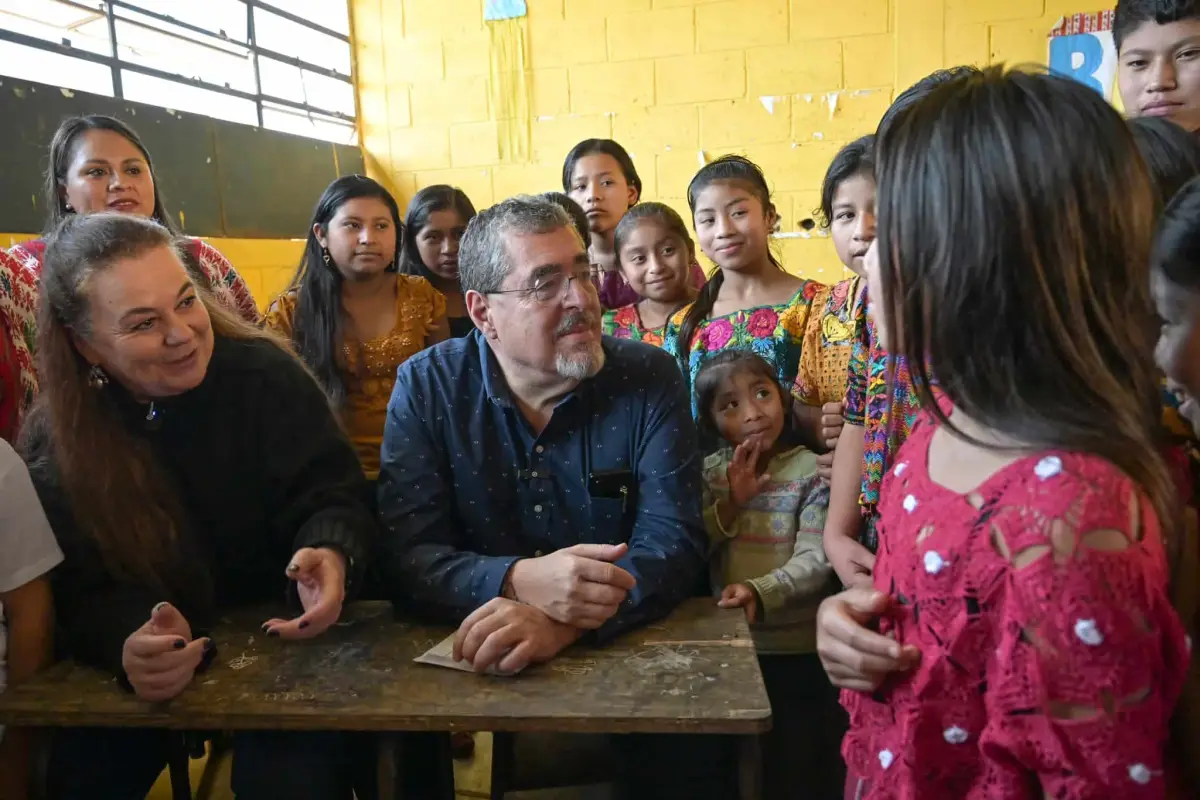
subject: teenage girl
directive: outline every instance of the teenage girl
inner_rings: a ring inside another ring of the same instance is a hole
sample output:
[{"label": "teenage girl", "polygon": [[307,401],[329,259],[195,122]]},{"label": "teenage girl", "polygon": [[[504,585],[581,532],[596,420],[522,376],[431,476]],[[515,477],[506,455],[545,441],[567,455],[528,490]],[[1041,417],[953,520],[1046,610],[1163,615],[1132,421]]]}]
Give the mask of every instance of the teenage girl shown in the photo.
[{"label": "teenage girl", "polygon": [[467,314],[463,292],[459,284],[458,269],[459,244],[468,223],[477,212],[467,195],[459,188],[446,185],[433,185],[420,190],[410,201],[405,219],[400,271],[405,274],[424,278],[445,297],[447,319],[451,337],[462,337],[474,330],[474,325]]},{"label": "teenage girl", "polygon": [[[589,238],[585,240],[591,261],[600,271],[600,300],[604,309],[618,308],[636,302],[639,298],[636,292],[623,278],[617,264],[614,236],[617,224],[627,211],[641,200],[642,183],[631,157],[621,145],[610,139],[588,139],[577,144],[568,154],[564,163],[562,176],[563,190],[584,209],[589,225]],[[702,269],[693,261],[690,273],[694,288],[698,288],[706,282]]]},{"label": "teenage girl", "polygon": [[[776,378],[787,387],[795,382],[812,299],[821,285],[787,273],[770,251],[768,237],[778,218],[764,175],[758,166],[742,156],[728,155],[701,168],[688,187],[688,199],[699,244],[704,254],[718,266],[709,282],[701,289],[695,302],[674,315],[668,325],[665,348],[678,358],[691,386],[705,360],[726,349],[750,349],[768,361],[776,371]],[[820,412],[815,397],[801,397],[795,407],[802,437],[815,443]]]},{"label": "teenage girl", "polygon": [[667,323],[671,316],[696,297],[690,282],[689,269],[695,258],[694,244],[684,222],[671,207],[658,203],[649,202],[638,205],[628,211],[617,226],[614,237],[618,263],[625,279],[642,300],[604,313],[603,332],[607,335],[641,341],[662,347]]},{"label": "teenage girl", "polygon": [[818,651],[851,716],[843,748],[849,771],[847,797],[1163,798],[1168,725],[1189,661],[1188,642],[1168,595],[1166,546],[1177,530],[1178,491],[1160,451],[1159,378],[1154,362],[1148,263],[1155,204],[1149,180],[1125,123],[1103,98],[1071,78],[991,69],[947,83],[901,114],[878,139],[879,237],[866,259],[870,296],[883,344],[906,358],[922,401],[922,417],[895,458],[884,484],[874,588],[856,587],[823,602],[818,621]]},{"label": "teenage girl", "polygon": [[[903,357],[890,354],[883,347],[871,314],[858,317],[847,377],[847,389],[842,411],[845,424],[838,436],[831,478],[831,499],[825,534],[826,553],[845,586],[870,582],[877,542],[878,505],[884,473],[918,417],[919,400]],[[961,66],[933,72],[901,93],[885,113],[877,131],[876,138],[889,129],[900,114],[944,84],[960,77],[981,74],[974,66]],[[823,439],[837,427],[832,415],[822,415]],[[866,291],[859,304],[870,308]]]},{"label": "teenage girl", "polygon": [[322,386],[338,414],[371,483],[377,479],[386,412],[399,365],[426,347],[449,338],[445,298],[423,277],[398,273],[404,231],[396,201],[386,189],[368,177],[353,175],[340,177],[328,186],[315,207],[303,257],[288,290],[271,305],[264,324],[287,338]]},{"label": "teenage girl", "polygon": [[820,289],[815,295],[803,346],[800,365],[793,393],[802,398],[815,396],[822,409],[822,438],[831,451],[818,459],[823,478],[830,481],[834,449],[843,426],[843,406],[848,380],[848,369],[857,330],[865,324],[863,258],[875,235],[875,183],[872,158],[874,135],[867,135],[845,146],[835,157],[825,175],[818,214],[822,225],[830,234],[839,260],[853,274],[850,278]]},{"label": "teenage girl", "polygon": [[749,350],[725,350],[707,361],[697,375],[696,390],[701,427],[724,447],[705,460],[705,520],[712,552],[711,579],[721,607],[742,607],[748,619],[774,716],[772,730],[763,740],[764,797],[834,797],[846,780],[838,750],[847,719],[815,653],[815,612],[820,601],[828,592],[833,574],[823,550],[821,537],[829,491],[817,474],[816,455],[798,442],[791,425],[790,395],[780,384],[773,366]]}]

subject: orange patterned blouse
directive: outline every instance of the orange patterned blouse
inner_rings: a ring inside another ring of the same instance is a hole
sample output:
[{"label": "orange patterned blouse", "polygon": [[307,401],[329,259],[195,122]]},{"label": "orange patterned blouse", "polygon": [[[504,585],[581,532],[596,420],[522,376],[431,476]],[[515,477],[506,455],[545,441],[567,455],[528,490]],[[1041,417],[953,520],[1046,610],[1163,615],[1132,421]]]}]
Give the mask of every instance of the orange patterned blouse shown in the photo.
[{"label": "orange patterned blouse", "polygon": [[857,275],[830,286],[822,286],[813,297],[812,308],[804,335],[801,357],[793,394],[804,401],[819,406],[829,403],[842,403],[846,393],[849,364],[855,337],[855,325],[859,315],[861,299],[859,289],[862,281]]},{"label": "orange patterned blouse", "polygon": [[[341,348],[342,370],[346,382],[347,396],[340,410],[341,420],[368,478],[374,480],[378,477],[381,445],[388,405],[399,365],[426,347],[426,340],[446,311],[445,299],[424,277],[398,275],[396,289],[396,322],[392,331],[385,336],[361,343],[346,341]],[[295,292],[288,292],[277,299],[266,314],[265,325],[291,339],[293,332],[293,318],[297,296]]]}]

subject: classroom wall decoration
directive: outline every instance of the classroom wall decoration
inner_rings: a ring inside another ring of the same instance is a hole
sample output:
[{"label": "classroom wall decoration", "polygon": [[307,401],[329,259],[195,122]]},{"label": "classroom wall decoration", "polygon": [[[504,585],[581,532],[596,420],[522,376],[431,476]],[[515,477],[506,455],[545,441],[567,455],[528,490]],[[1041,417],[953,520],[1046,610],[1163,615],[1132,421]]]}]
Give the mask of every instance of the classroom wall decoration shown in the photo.
[{"label": "classroom wall decoration", "polygon": [[1049,37],[1049,56],[1048,63],[1051,71],[1071,77],[1095,89],[1111,102],[1113,97],[1117,64],[1117,52],[1112,33],[1113,10],[1089,13],[1078,13],[1064,17],[1051,31]]}]

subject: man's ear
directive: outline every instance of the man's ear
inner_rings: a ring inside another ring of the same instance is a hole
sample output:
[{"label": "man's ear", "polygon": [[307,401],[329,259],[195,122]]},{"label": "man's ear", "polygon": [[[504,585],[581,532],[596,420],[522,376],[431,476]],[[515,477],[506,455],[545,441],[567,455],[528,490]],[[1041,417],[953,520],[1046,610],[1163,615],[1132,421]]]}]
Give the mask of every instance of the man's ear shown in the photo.
[{"label": "man's ear", "polygon": [[474,290],[469,290],[463,295],[469,317],[488,339],[495,340],[498,336],[492,320],[491,308],[487,296]]}]

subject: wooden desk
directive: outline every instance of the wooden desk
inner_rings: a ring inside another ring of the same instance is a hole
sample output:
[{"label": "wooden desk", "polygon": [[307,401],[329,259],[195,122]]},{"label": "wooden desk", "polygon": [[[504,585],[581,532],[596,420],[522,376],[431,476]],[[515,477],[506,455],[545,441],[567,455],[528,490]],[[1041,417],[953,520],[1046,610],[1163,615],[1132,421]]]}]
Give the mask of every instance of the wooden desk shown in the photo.
[{"label": "wooden desk", "polygon": [[413,663],[412,659],[451,633],[453,629],[394,619],[388,604],[362,603],[347,609],[340,623],[320,638],[300,643],[265,636],[258,626],[272,614],[262,609],[230,615],[212,633],[219,652],[213,666],[179,697],[165,704],[148,704],[121,690],[113,677],[66,662],[0,695],[0,724],[34,727],[130,726],[186,730],[509,731],[616,733],[700,733],[741,735],[746,743],[741,764],[744,798],[758,798],[757,735],[770,727],[770,707],[742,611],[717,609],[711,599],[688,600],[666,620],[630,633],[605,648],[573,647],[553,661],[512,677],[490,677]]}]

